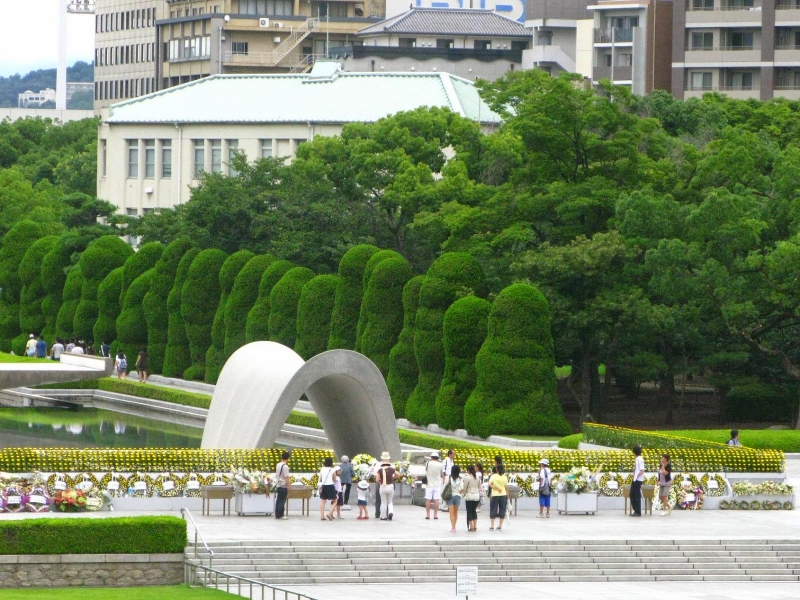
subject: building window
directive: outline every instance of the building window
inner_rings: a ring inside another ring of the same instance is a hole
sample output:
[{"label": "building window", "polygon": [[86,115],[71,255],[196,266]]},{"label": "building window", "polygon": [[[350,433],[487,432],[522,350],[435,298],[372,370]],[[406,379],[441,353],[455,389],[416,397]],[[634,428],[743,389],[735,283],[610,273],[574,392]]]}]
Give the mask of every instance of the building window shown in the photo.
[{"label": "building window", "polygon": [[134,208],[127,208],[126,211],[127,216],[137,217],[138,215],[138,209]]},{"label": "building window", "polygon": [[237,55],[248,55],[249,42],[231,42],[231,48],[232,54]]},{"label": "building window", "polygon": [[536,45],[541,46],[547,46],[552,45],[552,31],[538,31],[536,39]]},{"label": "building window", "polygon": [[149,139],[145,141],[145,179],[153,179],[155,176],[155,158],[156,156],[155,139]]},{"label": "building window", "polygon": [[618,53],[617,56],[616,66],[623,66],[628,67],[632,66],[632,53]]},{"label": "building window", "polygon": [[729,75],[729,88],[732,90],[752,90],[753,88],[752,73],[748,72],[731,72]]},{"label": "building window", "polygon": [[728,0],[722,4],[723,9],[732,10],[746,10],[755,6],[753,0]]},{"label": "building window", "polygon": [[107,167],[107,141],[104,139],[100,141],[100,167],[101,177],[106,177]]},{"label": "building window", "polygon": [[220,173],[222,170],[222,151],[221,140],[217,139],[215,140],[211,140],[211,172],[216,173]]},{"label": "building window", "polygon": [[712,72],[693,72],[691,75],[691,90],[708,91],[712,89]]},{"label": "building window", "polygon": [[234,168],[233,164],[233,160],[238,152],[238,140],[227,140],[228,154],[227,161],[228,159],[228,175],[232,177],[238,177],[238,171]]},{"label": "building window", "polygon": [[454,39],[437,39],[436,44],[437,49],[448,49],[454,47]]},{"label": "building window", "polygon": [[171,178],[172,166],[172,155],[171,140],[161,140],[161,178]]},{"label": "building window", "polygon": [[753,42],[754,36],[752,31],[734,31],[729,33],[729,45],[728,49],[733,50],[753,50]]},{"label": "building window", "polygon": [[704,51],[713,50],[713,32],[692,32],[691,37],[691,50],[700,50]]},{"label": "building window", "polygon": [[[474,40],[474,49],[479,50],[492,50],[492,44],[490,40]],[[542,39],[540,34],[539,40]],[[540,45],[546,45],[541,43],[540,43]]]},{"label": "building window", "polygon": [[127,140],[128,168],[128,178],[138,178],[138,169],[139,153],[138,140]]},{"label": "building window", "polygon": [[261,139],[261,158],[271,158],[273,155],[273,144],[271,139]]},{"label": "building window", "polygon": [[341,2],[316,2],[312,4],[312,14],[320,18],[328,17],[339,18],[347,18],[347,3]]},{"label": "building window", "polygon": [[612,54],[608,53],[610,54],[604,54],[603,56],[603,60],[606,67],[611,67],[612,65]]},{"label": "building window", "polygon": [[293,13],[293,0],[266,0],[266,14],[273,16],[291,16]]},{"label": "building window", "polygon": [[416,48],[416,38],[399,38],[399,47],[404,48]]},{"label": "building window", "polygon": [[199,179],[202,175],[205,169],[205,145],[204,140],[197,139],[193,140],[194,176],[195,179]]}]

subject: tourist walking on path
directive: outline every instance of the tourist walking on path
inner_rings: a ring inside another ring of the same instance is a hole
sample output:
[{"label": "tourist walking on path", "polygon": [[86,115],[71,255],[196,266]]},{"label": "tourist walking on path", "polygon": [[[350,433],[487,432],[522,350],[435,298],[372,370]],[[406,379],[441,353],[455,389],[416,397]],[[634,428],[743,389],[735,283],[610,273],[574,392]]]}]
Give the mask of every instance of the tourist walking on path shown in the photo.
[{"label": "tourist walking on path", "polygon": [[426,519],[430,519],[430,513],[431,503],[433,503],[434,519],[438,519],[438,513],[441,496],[442,478],[442,465],[438,452],[435,451],[431,453],[430,459],[426,465],[426,488],[425,497]]},{"label": "tourist walking on path", "polygon": [[450,485],[450,498],[447,502],[451,526],[451,532],[456,532],[456,525],[458,517],[458,513],[462,498],[463,488],[460,473],[460,468],[456,465],[452,465],[450,473],[446,485]]},{"label": "tourist walking on path", "polygon": [[115,362],[114,369],[116,373],[118,378],[122,379],[126,379],[127,371],[127,360],[125,354],[120,350],[117,355]]},{"label": "tourist walking on path", "polygon": [[642,447],[638,445],[633,448],[633,452],[635,456],[633,479],[630,492],[630,498],[633,517],[641,517],[641,488],[644,482],[645,470],[645,464],[642,455]]},{"label": "tourist walking on path", "polygon": [[661,457],[661,462],[658,475],[659,495],[662,509],[659,516],[666,516],[670,515],[672,511],[672,507],[669,503],[669,494],[672,483],[670,457],[668,453],[664,453]]},{"label": "tourist walking on path", "polygon": [[395,469],[391,462],[389,453],[384,451],[381,456],[381,462],[376,478],[379,485],[379,492],[381,499],[381,508],[380,519],[392,521],[393,515],[393,505],[394,485]]},{"label": "tourist walking on path", "polygon": [[477,513],[480,501],[480,484],[477,475],[477,471],[474,465],[467,466],[467,475],[464,480],[462,489],[463,497],[466,507],[466,515],[468,531],[477,531]]},{"label": "tourist walking on path", "polygon": [[340,470],[341,468],[340,477],[343,490],[343,503],[346,507],[348,505],[351,491],[352,483],[355,476],[354,470],[348,456],[344,454],[341,458]]},{"label": "tourist walking on path", "polygon": [[47,352],[47,345],[42,335],[40,335],[35,347],[36,357],[39,358],[46,358]]},{"label": "tourist walking on path", "polygon": [[[551,475],[549,468],[549,460],[545,458],[540,460],[539,481],[539,518],[550,518],[551,487],[550,485]],[[543,511],[546,507],[546,513]]]},{"label": "tourist walking on path", "polygon": [[[331,457],[327,457],[324,461],[324,465],[321,469],[319,475],[318,493],[320,500],[320,514],[321,520],[326,520],[326,500],[335,501],[336,495],[334,480],[334,474],[333,461]],[[328,520],[332,520],[332,517],[328,517]]]},{"label": "tourist walking on path", "polygon": [[501,530],[506,516],[506,512],[508,497],[508,480],[504,473],[504,468],[501,464],[495,467],[496,472],[491,475],[489,479],[489,484],[491,496],[490,501],[490,531],[495,529],[495,520],[499,518],[499,524],[496,529]]},{"label": "tourist walking on path", "polygon": [[102,341],[100,348],[100,355],[103,357],[110,357],[110,351],[111,349],[107,341]]},{"label": "tourist walking on path", "polygon": [[61,339],[56,337],[56,342],[51,346],[50,355],[51,359],[55,361],[60,361],[60,357],[61,353],[65,348]]},{"label": "tourist walking on path", "polygon": [[288,490],[290,471],[288,463],[291,454],[287,451],[283,451],[281,455],[281,460],[276,467],[276,492],[275,515],[275,519],[287,519],[285,511],[288,494]]},{"label": "tourist walking on path", "polygon": [[141,383],[146,383],[148,374],[149,360],[149,355],[146,349],[142,348],[137,357],[136,365],[139,381]]}]

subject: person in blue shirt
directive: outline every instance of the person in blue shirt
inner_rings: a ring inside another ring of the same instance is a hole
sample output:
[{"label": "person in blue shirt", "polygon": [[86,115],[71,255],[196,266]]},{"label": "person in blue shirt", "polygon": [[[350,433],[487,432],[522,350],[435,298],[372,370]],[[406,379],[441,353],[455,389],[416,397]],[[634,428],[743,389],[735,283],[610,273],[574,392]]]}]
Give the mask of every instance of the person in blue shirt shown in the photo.
[{"label": "person in blue shirt", "polygon": [[35,356],[38,358],[46,358],[47,354],[47,345],[42,335],[40,335],[35,345]]}]

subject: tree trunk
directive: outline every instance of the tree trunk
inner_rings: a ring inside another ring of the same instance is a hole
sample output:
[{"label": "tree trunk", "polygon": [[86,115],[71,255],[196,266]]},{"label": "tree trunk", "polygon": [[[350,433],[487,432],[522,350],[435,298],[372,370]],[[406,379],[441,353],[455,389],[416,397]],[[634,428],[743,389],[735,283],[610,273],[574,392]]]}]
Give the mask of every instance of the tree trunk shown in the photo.
[{"label": "tree trunk", "polygon": [[598,422],[602,420],[602,415],[603,407],[602,403],[603,389],[599,376],[598,365],[596,361],[590,361],[589,363],[590,401],[589,410]]}]

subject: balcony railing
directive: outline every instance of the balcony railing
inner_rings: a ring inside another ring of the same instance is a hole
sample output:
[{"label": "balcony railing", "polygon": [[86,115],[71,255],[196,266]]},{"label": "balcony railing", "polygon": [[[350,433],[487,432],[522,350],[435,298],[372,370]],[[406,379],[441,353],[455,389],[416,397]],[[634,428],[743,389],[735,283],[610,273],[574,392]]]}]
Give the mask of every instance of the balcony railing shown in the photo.
[{"label": "balcony railing", "polygon": [[776,90],[800,90],[800,84],[778,84],[774,86],[775,91]]},{"label": "balcony railing", "polygon": [[753,44],[748,45],[722,45],[719,49],[723,51],[750,51],[755,49]]},{"label": "balcony railing", "polygon": [[610,28],[606,29],[594,29],[594,43],[632,42],[633,38],[633,28]]},{"label": "balcony railing", "polygon": [[737,91],[752,91],[756,89],[753,85],[747,86],[742,85],[738,86],[687,86],[684,91],[700,91],[707,92],[718,91],[722,92]]},{"label": "balcony railing", "polygon": [[777,43],[775,47],[776,50],[800,50],[800,44],[792,43]]},{"label": "balcony railing", "polygon": [[702,52],[703,51],[747,51],[757,49],[752,45],[734,45],[712,46],[695,46],[687,45],[685,48],[686,51]]},{"label": "balcony railing", "polygon": [[[700,12],[723,11],[747,11],[758,12],[762,11],[762,6],[746,6],[731,4],[723,4],[718,6],[691,6],[686,9],[690,12]],[[791,8],[795,8],[793,5]]]},{"label": "balcony railing", "polygon": [[780,2],[776,3],[776,10],[785,10],[800,9],[800,1],[795,0],[788,2]]}]

